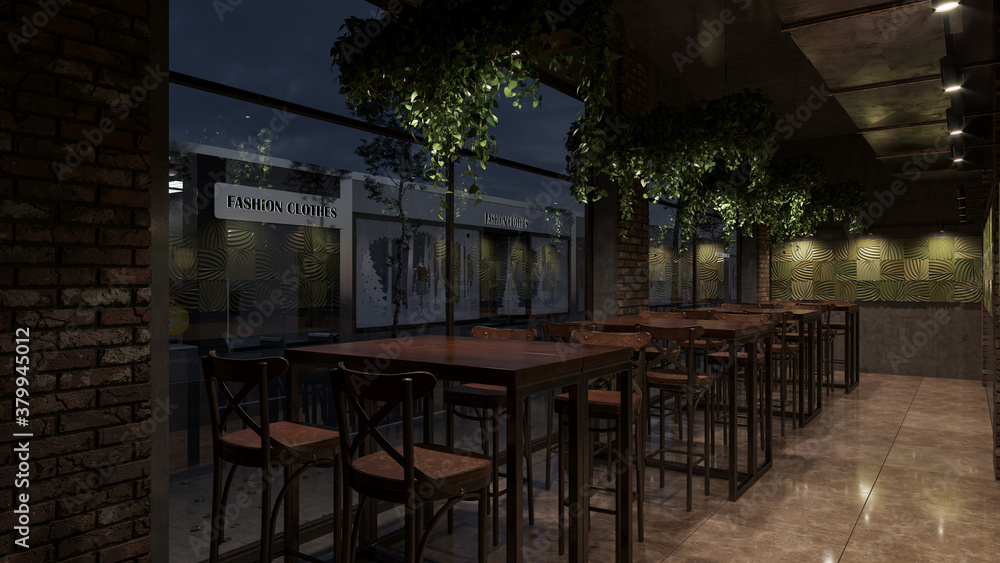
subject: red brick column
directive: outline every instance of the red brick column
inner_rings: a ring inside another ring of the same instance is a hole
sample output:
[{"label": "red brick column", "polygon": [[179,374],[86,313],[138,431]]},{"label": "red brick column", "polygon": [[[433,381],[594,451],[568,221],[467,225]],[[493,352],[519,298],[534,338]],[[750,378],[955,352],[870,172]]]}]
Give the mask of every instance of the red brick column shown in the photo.
[{"label": "red brick column", "polygon": [[758,226],[756,238],[756,259],[757,265],[756,272],[756,302],[767,302],[771,300],[770,291],[770,261],[771,257],[769,236],[765,228]]},{"label": "red brick column", "polygon": [[619,316],[636,315],[640,310],[649,308],[649,202],[638,195],[632,210],[632,218],[629,222],[619,219],[618,225],[619,233],[627,233],[624,238],[619,238],[617,255],[617,311]]},{"label": "red brick column", "polygon": [[[633,190],[636,195],[629,222],[618,219],[618,232],[625,235],[619,237],[617,252],[617,311],[619,316],[638,314],[639,310],[648,308],[649,298],[649,269],[648,265],[649,245],[649,205],[647,200],[643,199],[641,187],[637,183],[633,186],[619,187],[619,190]],[[623,56],[618,66],[616,81],[619,109],[622,114],[638,115],[646,113],[649,105],[648,56],[629,45],[618,45]]]},{"label": "red brick column", "polygon": [[[994,402],[993,409],[994,461],[995,478],[1000,482],[1000,262],[1000,239],[997,235],[1000,222],[1000,198],[997,193],[998,187],[998,180],[997,167],[1000,163],[1000,147],[994,147],[994,164],[990,187],[992,196],[991,205],[993,212],[993,281],[993,326],[992,337],[994,361],[993,368],[993,394]],[[1000,102],[1000,69],[994,66],[994,98]],[[1000,34],[1000,5],[994,2],[994,30]],[[1000,124],[994,119],[994,140],[1000,132]],[[1000,56],[1000,43],[994,42],[995,56]]]},{"label": "red brick column", "polygon": [[[4,426],[0,455],[0,551],[11,562],[149,560],[150,530],[150,213],[150,115],[147,100],[150,90],[166,87],[164,70],[149,67],[150,16],[147,1],[70,2],[5,2],[0,9],[0,31],[6,39],[0,55],[0,252],[4,265],[0,279],[0,390],[0,424]],[[15,336],[26,336],[26,370],[13,370],[22,355],[15,345]],[[23,393],[25,411],[13,412],[16,392]],[[15,431],[32,435],[7,441]],[[27,427],[13,422],[16,415],[27,420]],[[14,529],[26,523],[27,535]]]}]

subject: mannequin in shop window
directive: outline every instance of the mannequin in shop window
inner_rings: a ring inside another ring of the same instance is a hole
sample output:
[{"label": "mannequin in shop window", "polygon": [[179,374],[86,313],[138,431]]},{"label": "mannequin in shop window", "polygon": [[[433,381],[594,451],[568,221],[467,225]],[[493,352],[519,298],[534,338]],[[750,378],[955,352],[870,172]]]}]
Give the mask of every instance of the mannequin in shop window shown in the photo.
[{"label": "mannequin in shop window", "polygon": [[429,288],[430,274],[429,270],[421,263],[417,263],[414,267],[413,278],[414,293],[419,297],[419,307],[422,311],[424,307],[424,296],[429,294],[430,290]]}]

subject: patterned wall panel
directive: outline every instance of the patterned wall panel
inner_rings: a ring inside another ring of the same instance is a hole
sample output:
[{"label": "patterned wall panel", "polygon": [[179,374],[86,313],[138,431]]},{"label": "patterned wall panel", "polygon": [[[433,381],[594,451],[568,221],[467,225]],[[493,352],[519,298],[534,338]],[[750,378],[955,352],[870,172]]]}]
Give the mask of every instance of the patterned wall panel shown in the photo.
[{"label": "patterned wall panel", "polygon": [[911,239],[882,239],[872,238],[837,241],[805,240],[792,241],[773,250],[771,268],[771,291],[773,299],[823,299],[908,302],[980,302],[984,292],[983,273],[988,257],[984,252],[983,238],[977,237],[928,237]]}]

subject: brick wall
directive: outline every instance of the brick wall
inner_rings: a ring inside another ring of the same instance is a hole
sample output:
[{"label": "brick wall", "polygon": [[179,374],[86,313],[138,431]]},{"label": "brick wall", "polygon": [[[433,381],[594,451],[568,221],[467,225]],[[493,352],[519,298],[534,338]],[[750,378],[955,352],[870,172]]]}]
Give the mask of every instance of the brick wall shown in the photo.
[{"label": "brick wall", "polygon": [[755,298],[756,302],[766,302],[770,301],[770,243],[768,233],[764,227],[757,227],[756,232],[756,294]]},{"label": "brick wall", "polygon": [[[617,311],[618,316],[638,314],[640,310],[648,308],[649,290],[649,269],[648,265],[649,241],[649,202],[641,197],[642,191],[639,185],[620,186],[618,190],[632,190],[636,195],[630,221],[624,221],[618,216],[618,232],[625,236],[619,236],[617,250],[617,281],[616,285]],[[648,59],[645,54],[628,45],[618,45],[623,56],[619,64],[616,80],[619,111],[625,114],[643,114],[649,110]]]},{"label": "brick wall", "polygon": [[[0,452],[0,554],[13,554],[5,561],[146,561],[150,550],[150,260],[150,114],[147,99],[153,89],[166,86],[164,73],[149,66],[150,15],[147,1],[5,1],[0,8],[0,30],[7,43],[0,50],[0,250],[4,265],[0,279],[0,379],[4,398],[0,410],[5,439]],[[31,331],[26,379],[28,427],[12,424],[12,398],[17,388],[14,339],[17,328]],[[6,438],[14,432],[28,432],[27,488],[15,488],[20,453]],[[18,545],[14,510],[21,506],[19,495],[27,495],[28,550]]]}]

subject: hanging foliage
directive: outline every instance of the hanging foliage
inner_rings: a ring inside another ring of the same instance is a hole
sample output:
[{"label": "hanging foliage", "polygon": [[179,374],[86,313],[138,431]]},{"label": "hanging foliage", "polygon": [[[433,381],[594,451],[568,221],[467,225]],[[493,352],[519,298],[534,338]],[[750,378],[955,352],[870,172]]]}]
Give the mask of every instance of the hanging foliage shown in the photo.
[{"label": "hanging foliage", "polygon": [[489,2],[454,0],[426,0],[418,5],[396,5],[381,18],[348,18],[331,51],[332,64],[339,69],[341,91],[354,107],[368,97],[394,112],[411,133],[424,139],[429,160],[427,174],[435,183],[445,180],[445,166],[458,160],[463,149],[471,151],[468,173],[482,167],[497,153],[497,142],[491,131],[497,126],[498,100],[508,100],[514,107],[537,106],[540,101],[538,75],[546,70],[574,76],[584,108],[571,129],[578,144],[574,157],[584,162],[594,161],[612,77],[608,70],[616,57],[612,33],[611,0],[590,0],[583,2],[516,0]]},{"label": "hanging foliage", "polygon": [[[653,201],[676,198],[679,206],[678,221],[684,232],[691,232],[696,218],[712,209],[723,211],[733,206],[740,191],[756,187],[763,177],[761,171],[772,156],[771,142],[774,122],[773,103],[759,91],[747,91],[730,95],[717,100],[692,102],[682,107],[660,104],[649,113],[628,120],[626,128],[608,148],[606,170],[619,186],[631,186],[636,180],[642,184],[644,197]],[[622,207],[626,220],[634,197],[632,190],[622,189]]]},{"label": "hanging foliage", "polygon": [[[652,201],[676,200],[682,239],[696,227],[699,220],[711,211],[722,215],[726,231],[732,233],[737,227],[766,226],[773,244],[813,234],[820,223],[827,220],[848,221],[854,229],[860,228],[866,190],[856,180],[830,186],[825,164],[820,158],[808,155],[775,159],[773,103],[759,91],[746,90],[717,100],[693,102],[682,107],[660,105],[649,113],[629,120],[623,134],[608,148],[606,169],[619,186],[629,186],[638,180],[643,187],[642,196]],[[628,219],[635,194],[633,190],[621,189],[622,218]]]}]

